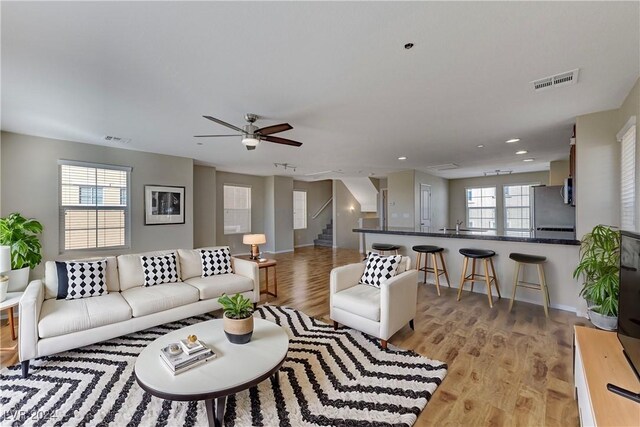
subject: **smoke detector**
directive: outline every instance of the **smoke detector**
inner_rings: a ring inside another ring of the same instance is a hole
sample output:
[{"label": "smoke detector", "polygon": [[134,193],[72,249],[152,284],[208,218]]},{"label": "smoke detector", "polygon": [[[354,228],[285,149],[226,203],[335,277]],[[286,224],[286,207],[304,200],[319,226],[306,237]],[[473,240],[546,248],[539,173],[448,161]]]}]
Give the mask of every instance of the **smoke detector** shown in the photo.
[{"label": "smoke detector", "polygon": [[577,83],[579,74],[579,68],[573,70],[561,73],[551,76],[536,80],[530,83],[534,86],[533,87],[534,91],[540,91],[548,89],[554,87],[560,87],[564,86],[573,85]]}]

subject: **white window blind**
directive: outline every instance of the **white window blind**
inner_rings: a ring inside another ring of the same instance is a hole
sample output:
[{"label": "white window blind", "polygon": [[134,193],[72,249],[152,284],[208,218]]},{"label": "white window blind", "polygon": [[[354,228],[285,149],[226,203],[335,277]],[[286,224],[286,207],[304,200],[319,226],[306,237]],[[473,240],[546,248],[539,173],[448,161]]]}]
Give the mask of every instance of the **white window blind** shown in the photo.
[{"label": "white window blind", "polygon": [[636,202],[635,198],[636,168],[636,127],[632,126],[625,132],[621,142],[621,228],[627,230],[635,230],[636,221],[635,214],[635,210]]},{"label": "white window blind", "polygon": [[525,185],[506,185],[503,187],[504,199],[504,229],[508,231],[530,231],[530,184]]},{"label": "white window blind", "polygon": [[294,190],[293,193],[293,219],[294,229],[307,229],[307,195],[306,191]]},{"label": "white window blind", "polygon": [[128,200],[130,176],[130,168],[124,167],[73,162],[60,161],[60,211],[61,251],[121,248],[129,246],[129,207]]},{"label": "white window blind", "polygon": [[251,187],[231,185],[224,185],[224,234],[242,234],[251,232]]},{"label": "white window blind", "polygon": [[496,229],[496,187],[484,187],[482,188],[466,188],[467,224],[469,228],[480,229]]}]

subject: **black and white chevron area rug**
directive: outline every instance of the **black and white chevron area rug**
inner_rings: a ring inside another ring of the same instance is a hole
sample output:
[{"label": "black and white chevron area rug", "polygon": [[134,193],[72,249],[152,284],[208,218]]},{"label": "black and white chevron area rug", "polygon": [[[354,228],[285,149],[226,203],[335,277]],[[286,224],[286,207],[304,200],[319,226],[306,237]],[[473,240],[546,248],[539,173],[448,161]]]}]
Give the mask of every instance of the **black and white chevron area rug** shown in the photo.
[{"label": "black and white chevron area rug", "polygon": [[[290,341],[288,356],[281,369],[279,386],[269,379],[255,387],[228,398],[225,419],[226,426],[385,425],[412,425],[446,374],[447,364],[427,359],[413,352],[397,349],[381,350],[377,340],[345,327],[335,332],[332,327],[293,309],[264,305],[254,314],[279,324],[289,333]],[[133,370],[136,357],[147,344],[169,331],[212,318],[208,316],[199,316],[146,330],[104,342],[32,361],[31,375],[26,379],[21,379],[19,365],[3,369],[0,374],[0,425],[131,426],[207,426],[204,402],[172,402],[153,397],[142,390],[135,381]]]}]

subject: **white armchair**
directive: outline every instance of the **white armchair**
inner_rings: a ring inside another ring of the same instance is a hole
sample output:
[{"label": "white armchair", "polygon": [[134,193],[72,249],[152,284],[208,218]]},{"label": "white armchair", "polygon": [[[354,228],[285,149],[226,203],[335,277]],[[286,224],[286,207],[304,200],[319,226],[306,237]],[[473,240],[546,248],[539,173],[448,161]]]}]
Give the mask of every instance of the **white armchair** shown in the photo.
[{"label": "white armchair", "polygon": [[418,271],[410,269],[410,258],[402,256],[398,274],[382,284],[379,289],[368,285],[358,284],[364,271],[365,263],[352,264],[335,268],[330,273],[330,317],[334,323],[334,328],[341,324],[363,332],[380,339],[382,348],[386,348],[388,339],[396,332],[407,324],[413,329],[413,320],[416,315]]}]

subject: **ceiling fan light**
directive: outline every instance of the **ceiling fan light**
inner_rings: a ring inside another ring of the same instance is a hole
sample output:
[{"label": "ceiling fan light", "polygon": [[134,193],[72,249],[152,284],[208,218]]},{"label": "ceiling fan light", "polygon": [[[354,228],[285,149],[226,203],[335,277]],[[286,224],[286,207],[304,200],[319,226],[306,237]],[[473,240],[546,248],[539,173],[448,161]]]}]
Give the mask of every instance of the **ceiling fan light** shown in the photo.
[{"label": "ceiling fan light", "polygon": [[243,137],[242,142],[243,144],[248,147],[256,147],[259,143],[260,142],[259,139],[252,137],[248,136],[244,138]]}]

